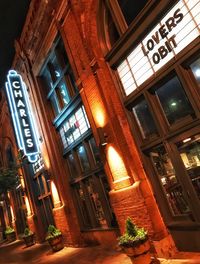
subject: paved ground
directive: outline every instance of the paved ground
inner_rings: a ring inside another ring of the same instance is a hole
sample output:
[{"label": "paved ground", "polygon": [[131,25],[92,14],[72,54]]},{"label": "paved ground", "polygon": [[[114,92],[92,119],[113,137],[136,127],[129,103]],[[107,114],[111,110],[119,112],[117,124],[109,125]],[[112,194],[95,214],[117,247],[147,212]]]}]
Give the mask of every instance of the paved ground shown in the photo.
[{"label": "paved ground", "polygon": [[[0,246],[0,264],[36,264],[131,264],[130,259],[126,255],[121,252],[115,250],[103,248],[99,246],[82,248],[65,248],[57,253],[52,253],[47,243],[41,244],[37,244],[29,248],[25,247],[23,241],[18,241],[8,244],[5,243]],[[160,264],[200,264],[200,253],[178,253],[176,257],[172,260],[168,260],[160,259]]]}]

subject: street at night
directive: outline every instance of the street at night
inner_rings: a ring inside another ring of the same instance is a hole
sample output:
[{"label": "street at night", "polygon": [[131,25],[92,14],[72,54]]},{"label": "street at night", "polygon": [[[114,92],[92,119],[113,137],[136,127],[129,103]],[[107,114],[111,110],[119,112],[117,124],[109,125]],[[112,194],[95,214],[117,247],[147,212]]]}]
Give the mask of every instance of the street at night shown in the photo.
[{"label": "street at night", "polygon": [[200,263],[200,0],[0,0],[0,205],[0,264],[23,264],[27,263],[48,264],[168,264]]}]

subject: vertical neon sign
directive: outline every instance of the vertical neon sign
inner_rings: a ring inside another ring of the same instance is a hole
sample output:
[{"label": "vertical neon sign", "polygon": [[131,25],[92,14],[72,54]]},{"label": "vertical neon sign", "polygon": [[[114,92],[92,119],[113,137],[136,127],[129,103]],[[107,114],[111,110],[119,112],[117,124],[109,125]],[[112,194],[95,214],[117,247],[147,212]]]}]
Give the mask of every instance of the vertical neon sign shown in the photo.
[{"label": "vertical neon sign", "polygon": [[6,90],[8,98],[10,108],[16,136],[18,145],[20,149],[22,149],[30,162],[36,162],[39,151],[38,144],[38,138],[37,138],[32,115],[30,107],[30,102],[28,96],[27,90],[25,84],[22,79],[21,75],[20,75],[14,70],[10,70],[7,75]]}]

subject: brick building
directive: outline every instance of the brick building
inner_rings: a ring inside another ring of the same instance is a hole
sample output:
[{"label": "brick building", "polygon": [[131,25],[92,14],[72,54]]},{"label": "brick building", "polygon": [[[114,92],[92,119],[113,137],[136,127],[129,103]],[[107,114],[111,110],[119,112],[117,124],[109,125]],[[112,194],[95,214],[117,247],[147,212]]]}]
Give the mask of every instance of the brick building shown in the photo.
[{"label": "brick building", "polygon": [[40,154],[35,164],[27,163],[24,167],[31,205],[31,212],[27,220],[30,227],[36,231],[39,240],[43,241],[49,223],[53,223],[63,232],[66,245],[78,246],[98,243],[108,245],[115,244],[117,235],[124,230],[124,224],[127,217],[131,216],[137,224],[148,229],[152,241],[159,256],[173,254],[176,246],[179,250],[196,251],[200,249],[199,237],[200,205],[200,185],[198,172],[200,164],[199,134],[200,112],[199,95],[199,44],[200,21],[198,12],[200,4],[198,0],[179,1],[159,0],[141,1],[133,6],[133,1],[108,0],[94,1],[32,0],[21,37],[16,42],[16,54],[12,67],[21,74],[27,86],[40,140]]}]

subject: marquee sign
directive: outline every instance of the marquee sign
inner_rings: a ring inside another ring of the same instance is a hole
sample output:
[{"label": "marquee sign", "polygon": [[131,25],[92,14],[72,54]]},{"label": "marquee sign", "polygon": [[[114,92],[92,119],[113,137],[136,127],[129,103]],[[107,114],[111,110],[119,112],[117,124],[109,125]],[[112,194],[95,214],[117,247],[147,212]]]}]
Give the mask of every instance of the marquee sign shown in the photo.
[{"label": "marquee sign", "polygon": [[34,125],[34,123],[30,107],[30,102],[28,96],[27,90],[24,82],[23,81],[21,76],[14,70],[10,70],[7,76],[6,89],[7,94],[10,108],[13,122],[16,136],[18,145],[20,149],[22,149],[30,162],[36,162],[38,153],[39,153],[38,142]]},{"label": "marquee sign", "polygon": [[136,89],[169,61],[174,58],[181,51],[195,39],[200,35],[200,0],[179,0],[177,3],[159,22],[120,65],[117,69],[126,95],[128,95]]}]

